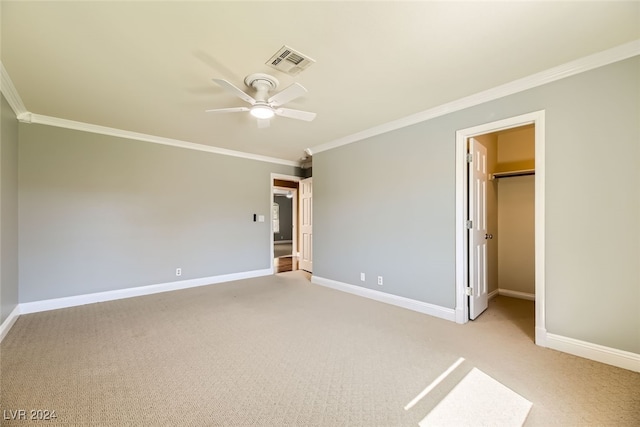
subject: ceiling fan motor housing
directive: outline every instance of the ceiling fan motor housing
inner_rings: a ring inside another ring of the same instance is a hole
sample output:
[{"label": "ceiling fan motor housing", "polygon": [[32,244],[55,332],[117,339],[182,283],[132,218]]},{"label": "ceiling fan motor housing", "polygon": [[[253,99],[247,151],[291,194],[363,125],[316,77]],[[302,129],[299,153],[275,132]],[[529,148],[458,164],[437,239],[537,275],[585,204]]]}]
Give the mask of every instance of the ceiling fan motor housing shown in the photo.
[{"label": "ceiling fan motor housing", "polygon": [[261,119],[267,119],[274,116],[275,112],[271,105],[267,102],[269,96],[269,92],[276,89],[279,84],[278,80],[274,77],[267,74],[259,73],[255,73],[247,76],[244,81],[246,86],[254,89],[256,92],[255,97],[256,103],[251,107],[250,112],[254,117]]},{"label": "ceiling fan motor housing", "polygon": [[261,73],[255,73],[247,76],[244,81],[246,86],[254,89],[257,93],[255,99],[261,101],[266,101],[269,92],[276,89],[279,85],[279,81],[274,77],[267,74]]}]

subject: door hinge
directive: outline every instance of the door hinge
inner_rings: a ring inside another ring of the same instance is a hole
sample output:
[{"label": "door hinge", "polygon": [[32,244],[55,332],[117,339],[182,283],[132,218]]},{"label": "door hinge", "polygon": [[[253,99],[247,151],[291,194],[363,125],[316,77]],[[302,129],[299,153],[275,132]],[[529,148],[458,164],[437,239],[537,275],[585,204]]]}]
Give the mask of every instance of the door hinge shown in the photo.
[{"label": "door hinge", "polygon": [[471,287],[467,287],[465,290],[465,294],[468,296],[473,296],[473,288]]},{"label": "door hinge", "polygon": [[472,220],[467,220],[466,223],[466,228],[468,229],[472,229],[473,227],[473,225]]},{"label": "door hinge", "polygon": [[467,153],[466,155],[466,159],[467,163],[471,163],[473,161],[473,157],[472,153]]}]

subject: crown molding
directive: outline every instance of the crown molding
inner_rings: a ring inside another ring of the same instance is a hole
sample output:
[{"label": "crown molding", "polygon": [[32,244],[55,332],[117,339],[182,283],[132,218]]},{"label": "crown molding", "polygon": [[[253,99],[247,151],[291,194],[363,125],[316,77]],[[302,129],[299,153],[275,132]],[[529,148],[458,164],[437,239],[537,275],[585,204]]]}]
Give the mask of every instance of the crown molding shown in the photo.
[{"label": "crown molding", "polygon": [[300,166],[299,162],[280,159],[272,157],[253,154],[211,146],[134,132],[53,117],[31,113],[27,110],[3,64],[0,61],[0,90],[7,100],[18,120],[22,122],[40,124],[124,138],[148,142],[206,152],[247,159],[296,167]]},{"label": "crown molding", "polygon": [[[315,154],[422,122],[504,97],[623,60],[640,55],[640,38],[633,41],[517,80],[420,112],[375,127],[306,149],[308,154]],[[20,122],[36,123],[143,141],[254,160],[299,167],[301,163],[286,160],[167,138],[52,117],[34,114],[27,111],[5,68],[0,61],[1,81],[0,88]]]},{"label": "crown molding", "polygon": [[640,55],[640,38],[610,49],[575,60],[564,64],[469,96],[393,121],[313,147],[307,148],[308,152],[315,154],[412,125],[485,103],[510,95],[540,86],[616,62]]},{"label": "crown molding", "polygon": [[15,115],[19,118],[27,114],[27,110],[14,85],[7,71],[2,63],[0,61],[0,90],[9,104],[13,111]]},{"label": "crown molding", "polygon": [[26,112],[19,119],[24,122],[51,126],[117,137],[154,143],[188,149],[259,161],[297,167],[299,167],[299,162],[286,160],[265,156],[226,149],[174,139],[140,133],[102,126],[42,115]]}]

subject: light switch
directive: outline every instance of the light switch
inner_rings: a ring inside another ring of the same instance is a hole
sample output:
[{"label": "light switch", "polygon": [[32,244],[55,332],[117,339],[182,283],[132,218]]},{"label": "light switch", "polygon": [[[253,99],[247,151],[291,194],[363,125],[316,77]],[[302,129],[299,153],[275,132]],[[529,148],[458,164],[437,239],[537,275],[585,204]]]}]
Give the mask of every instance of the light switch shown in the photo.
[{"label": "light switch", "polygon": [[258,221],[260,222],[264,222],[265,220],[265,216],[263,215],[259,215],[258,217]]}]

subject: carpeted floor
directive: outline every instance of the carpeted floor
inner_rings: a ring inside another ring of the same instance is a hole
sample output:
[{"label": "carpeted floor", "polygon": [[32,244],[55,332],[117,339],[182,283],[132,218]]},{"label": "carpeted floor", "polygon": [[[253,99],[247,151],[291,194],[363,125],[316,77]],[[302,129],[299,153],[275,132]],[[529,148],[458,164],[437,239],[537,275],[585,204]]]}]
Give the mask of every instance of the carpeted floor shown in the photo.
[{"label": "carpeted floor", "polygon": [[[18,410],[54,410],[57,418],[45,425],[151,426],[156,425],[187,426],[244,425],[281,426],[415,426],[475,367],[533,403],[525,426],[635,426],[640,425],[640,374],[539,347],[533,344],[533,302],[498,297],[491,301],[489,310],[472,323],[461,325],[311,284],[306,273],[297,271],[272,276],[21,316],[3,341],[0,350],[0,405],[3,425],[44,425],[43,421],[7,420]],[[402,408],[461,356],[467,360],[408,412]]]}]

